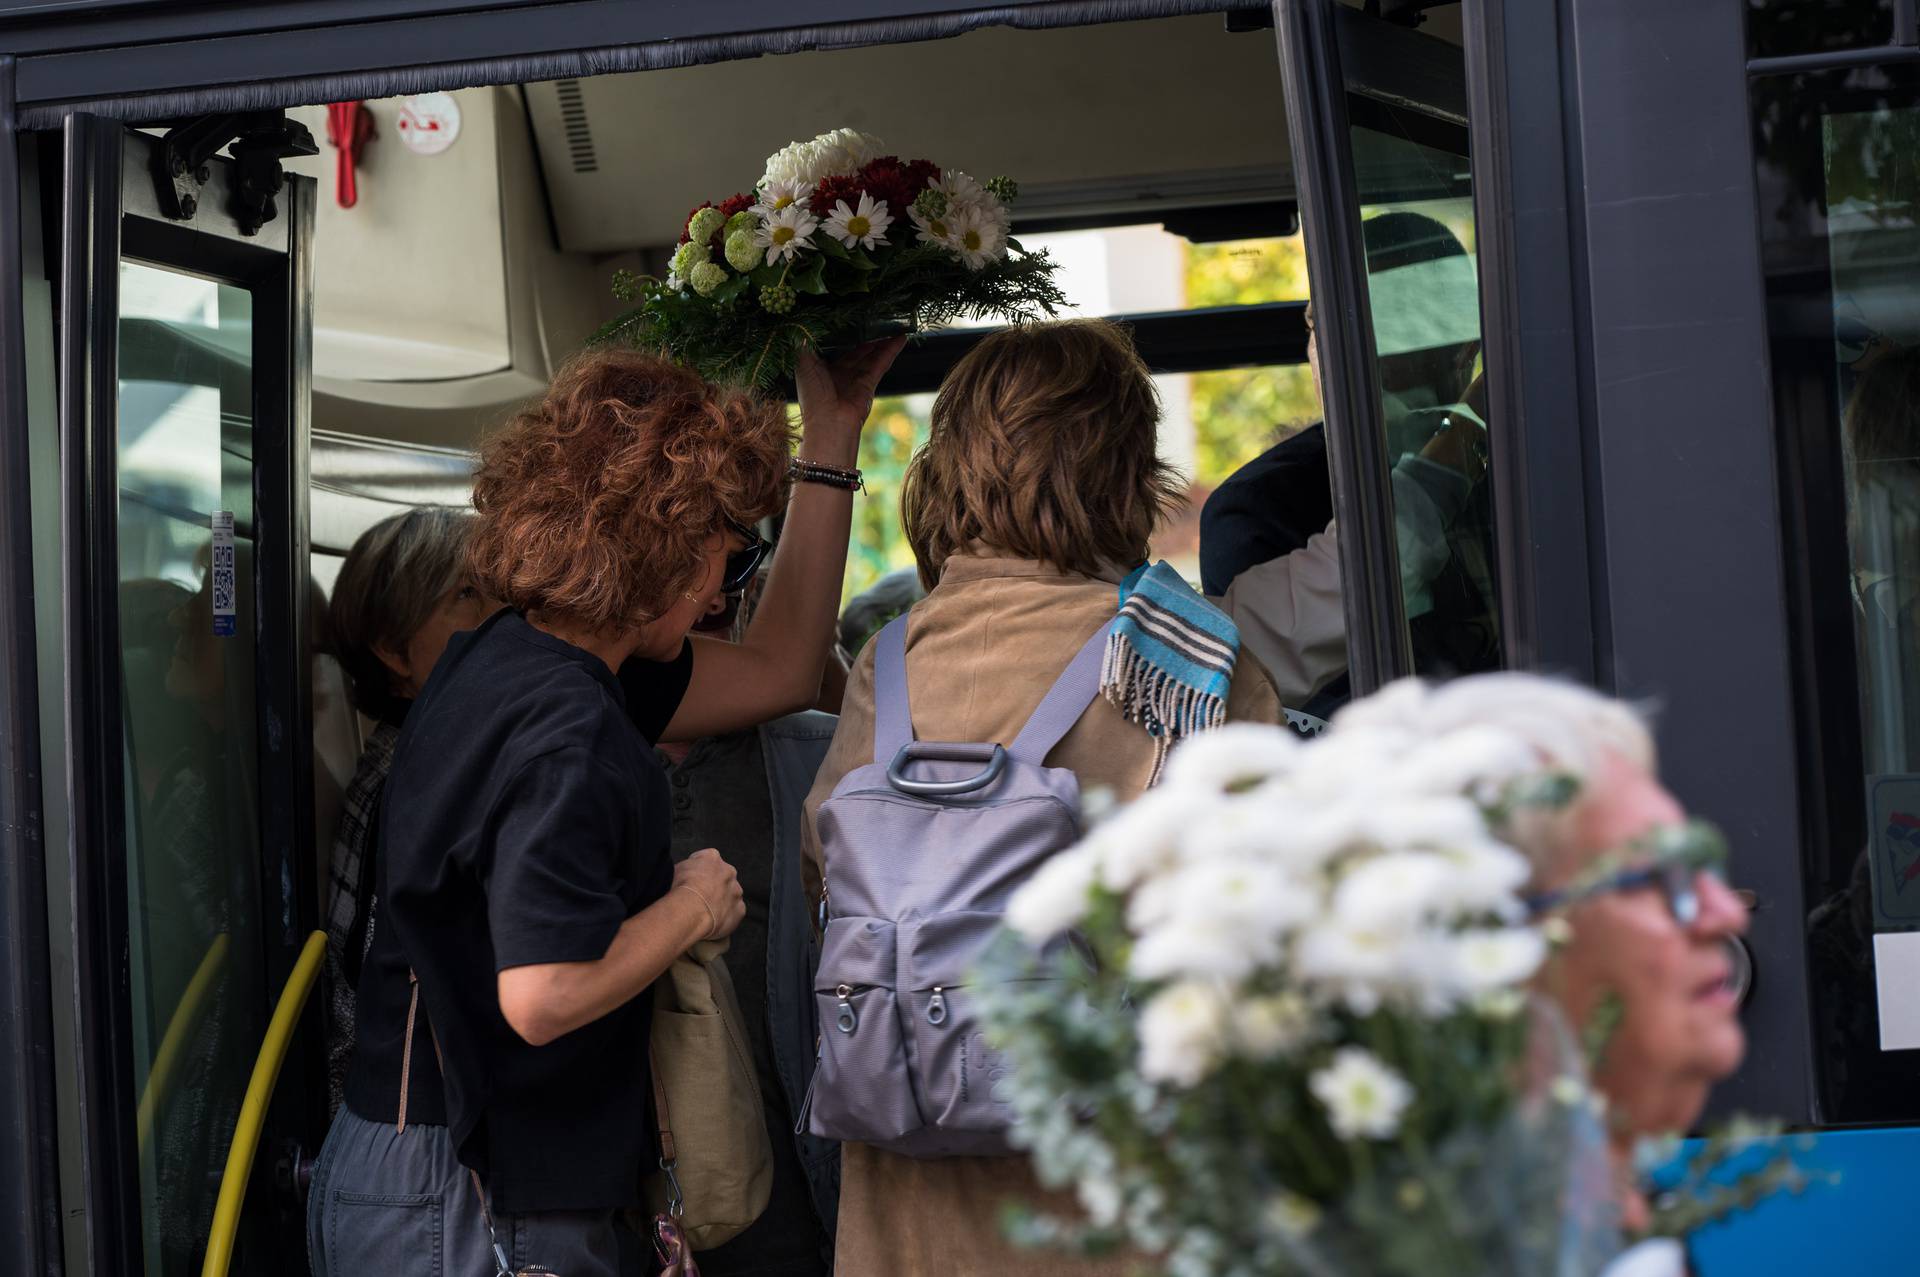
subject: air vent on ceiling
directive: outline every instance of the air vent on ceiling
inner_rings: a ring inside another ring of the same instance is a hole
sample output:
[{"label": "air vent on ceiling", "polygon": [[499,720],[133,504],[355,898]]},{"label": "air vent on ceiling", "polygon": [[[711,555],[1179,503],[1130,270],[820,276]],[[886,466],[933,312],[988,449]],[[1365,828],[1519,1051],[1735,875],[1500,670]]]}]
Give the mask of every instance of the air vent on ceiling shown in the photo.
[{"label": "air vent on ceiling", "polygon": [[596,154],[580,81],[572,79],[558,80],[555,85],[572,168],[575,173],[595,173],[598,167]]}]

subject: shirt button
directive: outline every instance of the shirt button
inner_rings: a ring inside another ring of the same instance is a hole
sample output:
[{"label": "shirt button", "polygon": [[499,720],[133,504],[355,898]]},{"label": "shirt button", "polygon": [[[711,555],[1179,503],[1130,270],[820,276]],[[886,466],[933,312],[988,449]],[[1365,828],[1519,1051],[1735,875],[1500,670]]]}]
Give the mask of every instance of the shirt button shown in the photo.
[{"label": "shirt button", "polygon": [[685,794],[675,796],[674,805],[677,810],[687,810],[691,805],[691,799],[689,795]]},{"label": "shirt button", "polygon": [[678,772],[672,777],[672,782],[676,787],[685,788],[690,784],[690,778],[683,772]]}]

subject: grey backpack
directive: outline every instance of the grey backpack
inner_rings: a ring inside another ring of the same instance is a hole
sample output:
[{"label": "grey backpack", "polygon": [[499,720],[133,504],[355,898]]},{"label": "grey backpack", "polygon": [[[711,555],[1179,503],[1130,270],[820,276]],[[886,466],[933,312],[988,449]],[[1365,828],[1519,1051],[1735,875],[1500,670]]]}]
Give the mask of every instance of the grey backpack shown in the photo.
[{"label": "grey backpack", "polygon": [[1078,721],[1097,694],[1110,624],[1089,638],[1011,745],[919,742],[914,739],[905,673],[906,616],[891,622],[875,639],[875,762],[847,773],[816,813],[825,864],[825,934],[814,984],[820,1046],[805,1120],[816,1136],[859,1141],[917,1158],[1006,1154],[1012,1113],[1004,1099],[1005,1066],[984,1043],[970,983],[977,960],[998,929],[1009,897],[1043,862],[1080,838],[1079,781],[1069,769],[1045,767],[1044,758]]}]

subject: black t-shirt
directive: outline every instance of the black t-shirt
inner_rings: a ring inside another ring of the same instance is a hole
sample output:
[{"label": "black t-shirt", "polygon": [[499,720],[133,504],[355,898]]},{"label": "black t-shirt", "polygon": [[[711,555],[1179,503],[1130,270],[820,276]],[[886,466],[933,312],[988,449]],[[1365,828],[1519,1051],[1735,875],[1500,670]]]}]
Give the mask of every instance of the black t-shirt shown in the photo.
[{"label": "black t-shirt", "polygon": [[624,920],[666,894],[672,879],[667,781],[648,746],[672,718],[691,676],[691,648],[669,663],[627,662],[618,678],[598,659],[503,610],[470,634],[456,635],[407,718],[381,804],[380,920],[359,987],[356,1051],[344,1098],[356,1115],[382,1123],[396,1121],[412,970],[419,978],[422,1021],[415,1029],[408,1090],[408,1122],[446,1123],[462,1162],[482,1172],[499,1211],[612,1209],[638,1203],[642,1171],[658,1157],[649,1116],[647,1061],[652,999],[646,995],[543,1047],[530,1046],[508,1026],[497,1004],[497,973],[506,967],[601,958]]}]

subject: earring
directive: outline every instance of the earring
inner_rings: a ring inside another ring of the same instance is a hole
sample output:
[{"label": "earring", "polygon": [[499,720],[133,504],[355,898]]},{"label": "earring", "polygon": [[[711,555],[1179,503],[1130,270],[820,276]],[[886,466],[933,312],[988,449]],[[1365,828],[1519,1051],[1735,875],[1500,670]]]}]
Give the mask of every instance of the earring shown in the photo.
[{"label": "earring", "polygon": [[683,592],[683,600],[694,602],[699,602],[698,597],[689,592]]}]

